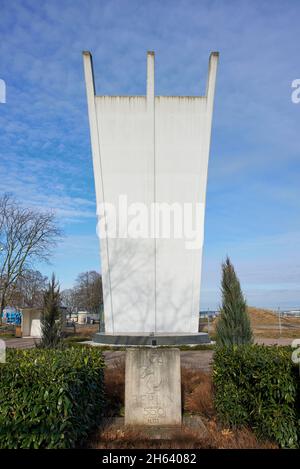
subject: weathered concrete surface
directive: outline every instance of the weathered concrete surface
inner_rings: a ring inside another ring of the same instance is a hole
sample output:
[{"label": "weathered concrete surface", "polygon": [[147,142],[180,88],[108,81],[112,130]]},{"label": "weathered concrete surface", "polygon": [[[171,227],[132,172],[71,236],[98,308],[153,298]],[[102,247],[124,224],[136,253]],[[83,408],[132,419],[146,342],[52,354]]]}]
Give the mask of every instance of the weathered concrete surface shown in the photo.
[{"label": "weathered concrete surface", "polygon": [[126,354],[125,377],[125,425],[159,425],[172,426],[181,425],[182,420],[181,409],[181,385],[180,362],[180,351],[176,349],[127,349]]}]

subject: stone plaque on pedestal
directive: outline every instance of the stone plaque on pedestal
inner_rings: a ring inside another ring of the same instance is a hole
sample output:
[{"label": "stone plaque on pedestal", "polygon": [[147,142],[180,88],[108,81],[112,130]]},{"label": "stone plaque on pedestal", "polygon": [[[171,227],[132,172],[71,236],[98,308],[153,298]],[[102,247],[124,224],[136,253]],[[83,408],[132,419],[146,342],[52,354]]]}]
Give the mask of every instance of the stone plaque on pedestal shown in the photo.
[{"label": "stone plaque on pedestal", "polygon": [[125,425],[139,425],[170,426],[181,425],[182,418],[181,407],[181,385],[180,362],[180,353],[179,349],[169,349],[153,348],[137,349],[133,348],[126,351],[125,392]]}]

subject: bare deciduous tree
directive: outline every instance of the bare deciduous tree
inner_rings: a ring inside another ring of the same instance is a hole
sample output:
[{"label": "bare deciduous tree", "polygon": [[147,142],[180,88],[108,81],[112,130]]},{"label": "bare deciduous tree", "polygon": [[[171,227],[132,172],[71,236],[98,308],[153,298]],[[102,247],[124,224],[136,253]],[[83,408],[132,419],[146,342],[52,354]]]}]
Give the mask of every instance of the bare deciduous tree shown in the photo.
[{"label": "bare deciduous tree", "polygon": [[44,293],[47,287],[47,277],[41,274],[41,272],[30,269],[26,269],[20,276],[12,287],[12,293],[7,296],[9,296],[11,305],[22,308],[26,307],[33,308],[43,308],[43,299]]},{"label": "bare deciduous tree", "polygon": [[25,270],[33,266],[34,262],[39,261],[48,261],[51,252],[56,244],[61,232],[56,223],[54,214],[51,212],[43,212],[23,207],[10,195],[6,194],[0,198],[0,321],[2,317],[3,310],[8,303],[12,294],[17,281]]},{"label": "bare deciduous tree", "polygon": [[79,274],[76,281],[75,290],[75,296],[78,308],[85,309],[91,313],[95,314],[99,314],[102,303],[103,305],[102,281],[102,277],[98,272],[94,271],[90,271]]},{"label": "bare deciduous tree", "polygon": [[70,288],[71,289],[66,289],[61,292],[61,298],[62,306],[66,307],[69,314],[71,314],[75,312],[77,312],[77,306],[76,293],[74,289]]}]

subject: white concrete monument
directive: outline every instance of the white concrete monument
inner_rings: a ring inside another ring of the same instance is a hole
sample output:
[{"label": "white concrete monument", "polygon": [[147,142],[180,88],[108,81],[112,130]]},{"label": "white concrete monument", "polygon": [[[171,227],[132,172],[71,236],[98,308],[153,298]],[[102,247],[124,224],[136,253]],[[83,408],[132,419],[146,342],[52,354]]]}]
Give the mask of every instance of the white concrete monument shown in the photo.
[{"label": "white concrete monument", "polygon": [[208,342],[208,334],[198,333],[202,253],[207,175],[218,53],[214,52],[210,55],[206,95],[202,96],[156,96],[154,89],[154,52],[147,52],[147,96],[96,96],[91,53],[83,52],[98,215],[100,219],[100,239],[104,303],[105,333],[97,334],[95,340],[103,343],[136,344],[148,344],[152,345]]}]

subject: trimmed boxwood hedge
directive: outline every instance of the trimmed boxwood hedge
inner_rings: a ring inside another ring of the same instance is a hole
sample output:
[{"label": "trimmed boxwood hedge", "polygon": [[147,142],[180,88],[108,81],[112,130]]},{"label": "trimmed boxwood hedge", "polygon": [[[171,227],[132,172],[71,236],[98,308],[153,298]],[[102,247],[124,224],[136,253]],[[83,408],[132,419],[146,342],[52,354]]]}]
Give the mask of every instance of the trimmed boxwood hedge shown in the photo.
[{"label": "trimmed boxwood hedge", "polygon": [[73,447],[86,437],[90,429],[99,422],[104,405],[104,390],[103,375],[104,361],[101,352],[95,348],[70,348],[63,350],[40,349],[20,350],[7,349],[6,364],[0,364],[0,448],[69,448]]},{"label": "trimmed boxwood hedge", "polygon": [[282,447],[294,448],[298,446],[297,432],[299,423],[298,418],[299,375],[291,359],[292,350],[288,347],[251,345],[247,346],[240,346],[217,348],[214,358],[213,378],[215,391],[215,404],[218,415],[224,424],[231,426],[239,426],[246,425],[251,427],[259,437],[263,437],[274,440]]}]

